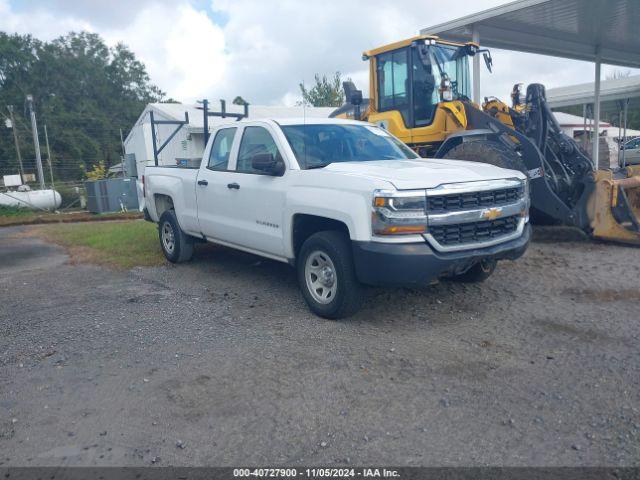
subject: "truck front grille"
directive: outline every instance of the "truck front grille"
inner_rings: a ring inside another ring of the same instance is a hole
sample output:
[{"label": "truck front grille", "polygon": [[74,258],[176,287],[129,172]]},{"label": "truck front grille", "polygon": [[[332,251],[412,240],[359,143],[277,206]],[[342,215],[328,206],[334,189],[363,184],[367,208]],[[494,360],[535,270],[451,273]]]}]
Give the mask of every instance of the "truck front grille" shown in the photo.
[{"label": "truck front grille", "polygon": [[481,243],[512,234],[516,231],[521,217],[518,215],[514,215],[493,220],[456,224],[436,226],[430,228],[430,233],[437,242],[442,246],[448,247],[455,246],[460,246],[468,244]]},{"label": "truck front grille", "polygon": [[429,213],[441,213],[466,210],[475,208],[499,206],[513,203],[522,197],[524,192],[522,186],[495,190],[431,196],[427,196],[427,209]]}]

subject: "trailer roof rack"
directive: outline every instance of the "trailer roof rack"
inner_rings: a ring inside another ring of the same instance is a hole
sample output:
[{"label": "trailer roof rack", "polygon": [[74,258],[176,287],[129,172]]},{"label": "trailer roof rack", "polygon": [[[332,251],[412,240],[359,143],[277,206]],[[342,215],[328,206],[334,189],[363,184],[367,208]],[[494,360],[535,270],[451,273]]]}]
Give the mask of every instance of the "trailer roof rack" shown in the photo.
[{"label": "trailer roof rack", "polygon": [[[173,120],[155,120],[153,109],[149,113],[151,126],[154,160],[155,166],[158,166],[158,156],[183,126],[189,124],[189,117],[188,112],[185,112],[185,116],[183,121]],[[205,147],[209,139],[209,117],[234,118],[238,121],[249,116],[249,104],[245,102],[243,105],[244,109],[243,113],[226,112],[226,101],[220,98],[220,111],[209,111],[209,102],[206,98],[198,103],[202,103],[204,132],[204,141]],[[175,129],[163,143],[159,147],[157,143],[156,127],[158,125],[176,125]]]},{"label": "trailer roof rack", "polygon": [[209,110],[209,101],[205,99],[198,103],[202,103],[202,107],[204,119],[203,125],[204,135],[204,143],[206,148],[209,139],[209,135],[208,121],[209,117],[235,118],[237,122],[243,118],[247,118],[249,114],[249,103],[243,103],[244,111],[243,113],[234,113],[226,111],[226,101],[220,98],[220,111],[218,112]]}]

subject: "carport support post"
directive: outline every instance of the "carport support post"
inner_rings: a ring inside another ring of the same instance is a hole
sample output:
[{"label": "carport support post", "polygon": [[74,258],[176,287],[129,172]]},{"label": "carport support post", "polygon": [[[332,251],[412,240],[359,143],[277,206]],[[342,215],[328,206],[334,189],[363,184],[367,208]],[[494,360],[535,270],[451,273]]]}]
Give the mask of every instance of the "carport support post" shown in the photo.
[{"label": "carport support post", "polygon": [[[480,54],[476,53],[472,59],[472,66],[473,88],[473,100],[476,104],[480,105],[481,100],[480,89]],[[480,41],[479,31],[476,25],[474,25],[472,31],[472,41],[479,45]]]},{"label": "carport support post", "polygon": [[[623,136],[622,140],[619,139],[619,146],[626,144],[627,136],[628,109],[628,105],[630,100],[631,99],[627,98],[624,101],[624,108],[623,119],[624,127]],[[626,168],[626,159],[625,150],[621,148],[622,158],[623,159],[619,159],[619,164],[622,168]]]},{"label": "carport support post", "polygon": [[588,143],[587,126],[587,104],[583,104],[583,133],[581,142],[584,149],[587,150]]},{"label": "carport support post", "polygon": [[598,170],[599,160],[599,146],[600,100],[600,88],[601,66],[600,56],[598,54],[595,64],[595,80],[594,103],[594,112],[593,116],[594,120],[594,135],[592,149],[592,159],[594,168]]}]

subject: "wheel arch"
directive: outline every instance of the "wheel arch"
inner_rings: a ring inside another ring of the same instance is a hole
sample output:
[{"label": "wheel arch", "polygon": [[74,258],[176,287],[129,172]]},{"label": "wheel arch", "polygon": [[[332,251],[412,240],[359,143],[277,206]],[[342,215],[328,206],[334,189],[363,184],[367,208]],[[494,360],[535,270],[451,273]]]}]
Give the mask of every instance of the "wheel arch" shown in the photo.
[{"label": "wheel arch", "polygon": [[154,206],[158,220],[158,222],[160,218],[165,211],[173,209],[175,210],[175,205],[172,196],[162,193],[155,193],[153,196],[154,202]]},{"label": "wheel arch", "polygon": [[305,240],[315,233],[322,231],[330,231],[332,230],[344,232],[348,238],[351,238],[348,225],[343,221],[332,218],[316,215],[302,213],[294,214],[292,219],[291,240],[292,251],[294,258],[294,262],[297,257],[301,247]]}]

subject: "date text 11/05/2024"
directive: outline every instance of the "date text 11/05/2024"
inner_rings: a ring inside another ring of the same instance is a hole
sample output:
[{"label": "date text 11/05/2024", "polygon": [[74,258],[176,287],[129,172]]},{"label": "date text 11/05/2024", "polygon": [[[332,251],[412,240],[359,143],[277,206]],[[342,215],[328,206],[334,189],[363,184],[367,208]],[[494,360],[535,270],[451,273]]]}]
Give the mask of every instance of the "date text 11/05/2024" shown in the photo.
[{"label": "date text 11/05/2024", "polygon": [[382,468],[363,468],[359,469],[349,468],[308,468],[299,470],[294,468],[239,468],[233,470],[233,476],[237,478],[246,477],[293,478],[297,477],[312,478],[352,478],[356,477],[369,478],[397,478],[401,476],[397,470]]}]

